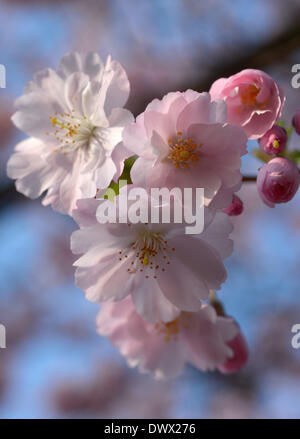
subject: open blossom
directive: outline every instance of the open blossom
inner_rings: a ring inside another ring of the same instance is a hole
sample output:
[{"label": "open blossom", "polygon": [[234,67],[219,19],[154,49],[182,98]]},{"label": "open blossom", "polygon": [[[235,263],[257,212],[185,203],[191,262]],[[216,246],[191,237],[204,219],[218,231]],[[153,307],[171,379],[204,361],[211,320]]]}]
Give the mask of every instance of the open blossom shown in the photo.
[{"label": "open blossom", "polygon": [[225,123],[227,119],[226,105],[224,101],[211,102],[209,93],[198,93],[192,90],[188,90],[184,93],[178,92],[169,93],[161,100],[156,99],[149,104],[144,112],[138,116],[135,122],[126,126],[123,133],[123,143],[132,153],[139,156],[131,169],[131,177],[134,184],[149,187],[205,188],[205,204],[213,208],[222,208],[227,206],[231,201],[233,193],[240,189],[241,183],[241,176],[240,169],[241,163],[240,156],[246,152],[246,145],[247,139],[242,129]]},{"label": "open blossom", "polygon": [[144,321],[136,312],[132,301],[129,297],[119,302],[102,304],[101,309],[97,317],[98,334],[109,338],[113,345],[118,348],[131,367],[138,367],[140,372],[150,372],[158,379],[174,378],[181,373],[186,362],[203,371],[213,370],[224,364],[233,357],[233,351],[228,342],[236,336],[238,329],[233,319],[226,317],[219,317],[210,305],[203,305],[199,311],[191,313],[183,312],[179,314],[177,318],[169,322],[160,322],[153,324]]},{"label": "open blossom", "polygon": [[47,190],[43,205],[51,204],[53,208],[64,213],[70,213],[79,198],[94,196],[97,188],[106,188],[112,179],[120,175],[126,154],[120,145],[121,135],[124,126],[133,120],[131,113],[121,107],[126,103],[129,93],[129,83],[125,72],[119,63],[108,58],[105,66],[95,52],[84,55],[70,53],[63,57],[57,71],[48,69],[38,73],[25,89],[24,95],[15,101],[17,110],[12,119],[15,125],[31,137],[16,145],[16,151],[9,160],[7,168],[8,176],[16,180],[16,187],[18,191],[31,198],[36,198]]},{"label": "open blossom", "polygon": [[257,179],[257,186],[260,197],[269,207],[275,207],[275,204],[288,202],[293,198],[299,188],[300,180],[300,175],[297,166],[289,159],[282,157],[276,157],[264,165],[259,171]]},{"label": "open blossom", "polygon": [[[74,232],[71,239],[71,247],[74,254],[83,254],[75,263],[76,268],[75,278],[77,286],[83,289],[88,300],[96,302],[111,301],[120,301],[130,294],[138,313],[149,322],[170,321],[177,317],[180,311],[194,311],[201,308],[201,301],[207,299],[210,289],[219,289],[226,278],[226,272],[222,260],[232,253],[232,242],[228,237],[233,228],[226,214],[219,213],[207,220],[203,233],[199,235],[186,235],[184,224],[164,223],[133,223],[126,219],[126,223],[111,223],[101,224],[100,211],[113,205],[111,201],[91,199],[77,201],[78,209],[72,213],[81,228]],[[113,201],[118,202],[119,196]]]},{"label": "open blossom", "polygon": [[283,93],[276,83],[269,75],[262,71],[253,69],[246,69],[228,78],[221,78],[214,82],[210,89],[210,93],[213,99],[224,99],[228,107],[228,121],[233,124],[241,126],[244,130],[249,139],[256,139],[264,135],[266,131],[270,129],[278,119],[280,117],[285,98]]}]

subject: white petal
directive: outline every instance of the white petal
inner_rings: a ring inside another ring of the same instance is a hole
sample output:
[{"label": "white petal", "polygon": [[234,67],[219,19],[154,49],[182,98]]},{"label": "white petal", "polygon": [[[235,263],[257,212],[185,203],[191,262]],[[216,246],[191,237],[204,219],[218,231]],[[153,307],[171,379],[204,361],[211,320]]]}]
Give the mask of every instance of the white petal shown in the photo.
[{"label": "white petal", "polygon": [[[110,114],[113,108],[122,107],[126,104],[129,95],[130,87],[127,75],[120,63],[116,61],[111,61],[109,57],[105,67],[105,71],[103,77],[104,86],[106,90],[104,104],[105,114]],[[107,81],[104,79],[107,74]]]},{"label": "white petal", "polygon": [[[71,249],[74,254],[82,254],[89,250],[91,247],[104,248],[111,247],[114,243],[117,244],[117,242],[114,238],[114,236],[110,234],[105,226],[100,224],[96,222],[95,224],[90,227],[74,231],[71,237]],[[101,255],[99,250],[99,260]],[[98,201],[97,199],[93,201]]]},{"label": "white petal", "polygon": [[36,139],[27,139],[16,146],[17,152],[11,156],[7,164],[7,173],[10,178],[17,178],[16,187],[18,191],[31,198],[38,198],[45,190],[49,189],[54,182],[60,179],[61,175],[61,169],[53,167],[43,158],[43,154],[46,148],[44,144]]},{"label": "white petal", "polygon": [[66,79],[65,84],[65,99],[67,103],[68,108],[76,110],[79,114],[84,114],[84,112],[82,100],[82,96],[83,92],[87,87],[89,83],[89,79],[87,75],[79,72],[75,72]]},{"label": "white petal", "polygon": [[111,113],[108,119],[111,127],[113,126],[124,127],[128,124],[133,122],[134,118],[132,114],[129,110],[122,108],[114,108]]},{"label": "white petal", "polygon": [[124,160],[132,156],[132,152],[127,149],[124,145],[122,141],[113,149],[111,157],[115,164],[116,168],[116,172],[113,178],[115,182],[116,181],[118,180],[122,173],[124,168]]},{"label": "white petal", "polygon": [[189,269],[188,262],[180,262],[175,256],[170,259],[170,263],[164,272],[159,271],[157,275],[158,277],[157,281],[163,293],[169,301],[181,310],[186,311],[195,311],[201,308],[201,299],[207,299],[209,292],[204,279],[202,279],[200,274],[194,273]]},{"label": "white petal", "polygon": [[218,251],[222,259],[230,256],[233,250],[233,240],[229,239],[229,235],[232,231],[233,227],[230,220],[226,214],[218,212],[209,226],[201,235],[200,239],[204,240]]},{"label": "white petal", "polygon": [[32,93],[26,94],[16,100],[17,112],[12,115],[12,120],[16,127],[28,134],[28,135],[50,141],[51,139],[45,134],[52,129],[51,120],[50,122],[49,117],[54,116],[55,112],[62,113],[66,111],[68,107],[61,105],[58,99],[52,98],[41,92]]},{"label": "white petal", "polygon": [[131,260],[123,258],[123,261],[118,261],[118,254],[115,258],[111,258],[105,263],[99,264],[92,267],[83,268],[79,267],[76,271],[76,284],[83,289],[86,295],[87,299],[93,302],[98,301],[104,301],[121,300],[129,294],[132,288],[132,283],[134,279],[133,275],[129,274],[127,270],[130,266]]},{"label": "white petal", "polygon": [[98,129],[94,134],[99,144],[109,153],[110,153],[117,144],[121,142],[122,136],[123,127],[119,127],[115,126],[116,127],[111,127],[103,129]]},{"label": "white petal", "polygon": [[152,323],[160,321],[173,321],[181,311],[167,299],[163,293],[157,280],[150,277],[146,279],[144,273],[135,273],[135,280],[134,289],[132,292],[132,298],[137,312],[146,320]]},{"label": "white petal", "polygon": [[97,189],[102,189],[108,187],[115,174],[117,169],[112,159],[108,157],[107,157],[105,161],[101,167],[97,169],[96,178]]},{"label": "white petal", "polygon": [[96,213],[96,211],[99,205],[99,200],[93,198],[90,198],[86,199],[81,199],[76,202],[77,208],[73,210],[72,215],[72,216],[77,223],[78,224],[82,227],[89,227],[94,225],[97,224]]},{"label": "white petal", "polygon": [[210,305],[206,305],[196,314],[191,314],[190,319],[183,331],[183,339],[187,352],[188,361],[201,370],[205,371],[214,369],[225,362],[229,353],[229,349],[223,339],[221,328],[216,324],[216,320],[211,318]]},{"label": "white petal", "polygon": [[[181,263],[186,265],[192,275],[190,275],[191,282],[194,276],[200,278],[208,288],[215,289],[220,289],[221,284],[226,280],[227,274],[221,258],[213,247],[213,246],[198,238],[187,236],[173,238],[169,241],[169,245],[175,247],[174,257],[179,259]],[[200,287],[199,290],[195,289],[192,292],[198,297],[203,298]],[[170,266],[172,266],[172,260]]]},{"label": "white petal", "polygon": [[86,54],[80,54],[76,52],[72,52],[65,55],[61,60],[59,68],[59,73],[62,78],[65,78],[71,75],[72,73],[81,71],[89,75],[90,79],[98,78],[102,73],[103,67],[103,63],[101,59],[98,54],[93,52],[89,52]]},{"label": "white petal", "polygon": [[147,343],[140,354],[139,369],[140,372],[153,372],[155,379],[160,380],[171,379],[177,377],[183,370],[185,362],[185,357],[180,344],[175,340],[165,341],[163,336],[152,336],[154,335],[148,337]]}]

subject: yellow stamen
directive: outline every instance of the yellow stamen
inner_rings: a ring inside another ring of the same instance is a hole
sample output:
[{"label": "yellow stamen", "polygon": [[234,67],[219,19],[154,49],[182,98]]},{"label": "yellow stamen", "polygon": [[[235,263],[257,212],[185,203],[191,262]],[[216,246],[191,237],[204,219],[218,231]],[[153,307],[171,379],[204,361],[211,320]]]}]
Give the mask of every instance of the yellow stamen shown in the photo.
[{"label": "yellow stamen", "polygon": [[86,146],[88,147],[90,139],[93,135],[95,128],[92,123],[88,120],[86,116],[80,114],[76,114],[75,109],[70,112],[59,113],[55,112],[54,116],[49,116],[50,122],[52,126],[52,130],[45,133],[48,135],[52,135],[59,144],[60,146],[54,150],[64,153],[72,152],[81,147]]},{"label": "yellow stamen", "polygon": [[142,260],[143,265],[148,265],[149,263],[148,251],[147,250],[144,254],[143,261]]},{"label": "yellow stamen", "polygon": [[182,328],[187,328],[189,323],[188,320],[190,316],[190,312],[182,312],[179,316],[179,317],[170,322],[160,322],[155,324],[155,329],[157,330],[158,334],[160,334],[164,336],[164,342],[168,342],[172,339],[176,341],[177,341],[179,333]]},{"label": "yellow stamen", "polygon": [[180,153],[180,157],[183,159],[188,159],[190,155],[190,152],[188,151],[181,151]]},{"label": "yellow stamen", "polygon": [[198,146],[192,138],[185,139],[181,137],[182,131],[177,133],[178,136],[176,140],[169,139],[168,142],[170,149],[168,157],[173,163],[174,166],[178,169],[188,169],[189,165],[196,166],[196,164],[199,160],[200,153],[199,149],[203,146],[201,142]]},{"label": "yellow stamen", "polygon": [[[130,266],[126,271],[130,274],[135,274],[137,271],[144,272],[146,280],[150,278],[150,276],[156,279],[158,276],[160,271],[166,271],[167,267],[165,266],[170,264],[169,257],[172,253],[168,247],[168,241],[164,239],[161,233],[145,229],[139,233],[141,234],[137,238],[137,240],[124,250],[119,252],[119,258],[121,262],[125,258],[133,257]],[[175,247],[171,249],[175,252]]]},{"label": "yellow stamen", "polygon": [[71,123],[65,124],[56,118],[58,117],[52,117],[51,120],[51,122],[53,126],[57,126],[68,131],[70,137],[71,137],[78,132],[76,130],[75,128],[78,128],[78,126],[71,127],[70,124]]},{"label": "yellow stamen", "polygon": [[252,106],[256,104],[256,100],[257,96],[260,91],[260,89],[253,84],[249,84],[240,94],[241,101],[243,105],[248,106]]}]

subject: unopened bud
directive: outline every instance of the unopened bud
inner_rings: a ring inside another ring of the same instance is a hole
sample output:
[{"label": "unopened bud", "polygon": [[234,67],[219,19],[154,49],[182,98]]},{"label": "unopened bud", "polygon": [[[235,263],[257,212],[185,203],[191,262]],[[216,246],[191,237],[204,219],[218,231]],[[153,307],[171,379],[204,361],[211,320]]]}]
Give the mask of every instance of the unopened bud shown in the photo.
[{"label": "unopened bud", "polygon": [[269,154],[278,154],[284,150],[286,145],[287,139],[287,134],[285,129],[279,126],[275,125],[270,129],[259,139],[260,148],[266,153]]},{"label": "unopened bud", "polygon": [[239,331],[235,338],[226,344],[233,350],[233,356],[227,360],[224,364],[217,368],[223,373],[229,374],[230,373],[235,373],[239,371],[247,362],[249,353],[248,352],[248,346],[243,334]]},{"label": "unopened bud", "polygon": [[296,112],[293,118],[292,123],[294,127],[296,132],[300,135],[300,107]]},{"label": "unopened bud", "polygon": [[289,159],[281,157],[276,157],[264,165],[262,167],[259,171],[257,179],[257,188],[260,196],[264,203],[271,207],[278,203],[282,203],[290,201],[296,193],[299,187],[300,179],[299,171],[296,165]]},{"label": "unopened bud", "polygon": [[240,215],[243,211],[243,203],[241,199],[238,196],[234,195],[233,196],[232,203],[226,208],[222,209],[224,210],[222,211],[230,216],[235,216]]}]

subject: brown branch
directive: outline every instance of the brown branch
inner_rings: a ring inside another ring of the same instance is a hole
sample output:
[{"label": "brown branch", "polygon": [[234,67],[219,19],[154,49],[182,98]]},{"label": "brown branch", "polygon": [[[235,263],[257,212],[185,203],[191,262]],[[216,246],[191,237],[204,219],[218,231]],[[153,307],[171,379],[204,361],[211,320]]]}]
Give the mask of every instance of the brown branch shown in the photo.
[{"label": "brown branch", "polygon": [[281,63],[289,57],[291,53],[300,48],[300,29],[298,17],[296,20],[292,20],[287,26],[276,38],[266,41],[259,46],[241,48],[239,56],[224,63],[217,65],[211,69],[211,73],[203,80],[199,84],[198,88],[201,90],[209,89],[211,84],[219,77],[227,77],[244,69],[251,68],[262,69],[273,65],[277,63]]},{"label": "brown branch", "polygon": [[[269,39],[263,41],[260,45],[240,47],[238,54],[234,53],[221,59],[218,56],[218,63],[211,65],[208,73],[204,76],[195,81],[191,81],[187,76],[185,81],[177,85],[177,90],[184,90],[191,88],[200,92],[209,90],[210,86],[216,79],[233,75],[241,70],[249,68],[264,69],[274,65],[280,63],[289,58],[290,54],[300,48],[300,29],[298,15],[296,18],[289,21],[286,26],[276,37]],[[138,114],[143,111],[146,105],[155,98],[163,95],[171,90],[164,89],[146,92],[142,98],[138,96],[131,96],[129,103],[129,109]],[[197,68],[195,65],[195,69],[203,70],[203,59]],[[156,96],[152,95],[155,91]]]},{"label": "brown branch", "polygon": [[256,182],[257,178],[256,176],[243,176],[242,179],[243,182]]},{"label": "brown branch", "polygon": [[16,191],[15,186],[13,182],[11,182],[11,183],[3,188],[0,189],[0,211],[8,207],[12,204],[23,201],[27,200],[27,198],[18,192]]}]

